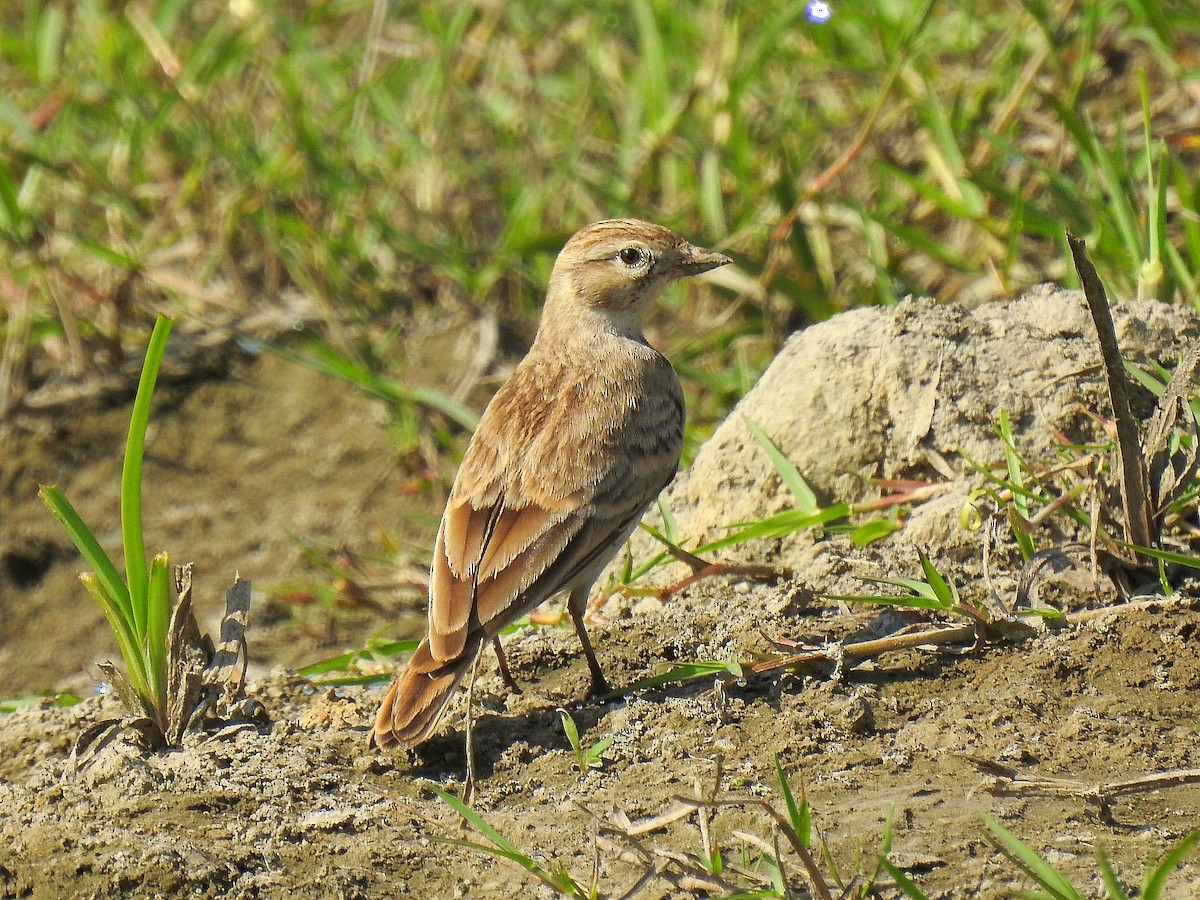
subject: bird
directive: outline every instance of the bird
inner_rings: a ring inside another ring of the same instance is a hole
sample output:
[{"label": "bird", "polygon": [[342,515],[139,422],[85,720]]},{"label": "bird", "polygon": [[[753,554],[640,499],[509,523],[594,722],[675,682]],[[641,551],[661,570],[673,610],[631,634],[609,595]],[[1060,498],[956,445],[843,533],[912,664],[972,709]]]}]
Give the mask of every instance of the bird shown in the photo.
[{"label": "bird", "polygon": [[603,220],[579,230],[565,243],[552,269],[541,319],[531,348],[486,407],[458,469],[435,540],[428,590],[428,632],[386,694],[373,725],[371,744],[381,749],[416,747],[432,734],[447,703],[487,642],[494,644],[505,680],[513,685],[498,639],[500,631],[556,594],[567,592],[567,606],[590,670],[592,697],[609,691],[583,622],[590,589],[650,506],[675,475],[681,454],[685,419],[683,391],[671,363],[645,339],[641,313],[671,282],[731,263],[726,255],[693,245],[662,226],[633,218]]}]

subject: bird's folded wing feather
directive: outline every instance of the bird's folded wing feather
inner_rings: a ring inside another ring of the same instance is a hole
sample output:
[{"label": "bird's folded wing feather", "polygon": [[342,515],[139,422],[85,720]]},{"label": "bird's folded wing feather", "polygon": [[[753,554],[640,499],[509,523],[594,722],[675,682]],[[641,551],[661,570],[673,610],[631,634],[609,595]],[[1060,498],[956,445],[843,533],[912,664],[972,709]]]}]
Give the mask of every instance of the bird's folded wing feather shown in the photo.
[{"label": "bird's folded wing feather", "polygon": [[571,508],[552,511],[532,503],[516,509],[505,505],[502,495],[490,507],[476,508],[470,496],[453,498],[446,509],[435,550],[430,589],[430,648],[435,659],[450,660],[462,652],[469,629],[488,623],[551,566],[583,523]]},{"label": "bird's folded wing feather", "polygon": [[[654,471],[649,480],[632,476],[627,465],[618,465],[598,491],[582,489],[559,502],[514,506],[503,493],[489,498],[493,505],[476,507],[471,496],[453,497],[447,507],[435,547],[430,586],[430,649],[434,660],[452,660],[464,650],[470,630],[486,627],[489,636],[571,583],[598,560],[631,527],[663,485],[664,476]],[[598,503],[595,494],[608,496]]]}]

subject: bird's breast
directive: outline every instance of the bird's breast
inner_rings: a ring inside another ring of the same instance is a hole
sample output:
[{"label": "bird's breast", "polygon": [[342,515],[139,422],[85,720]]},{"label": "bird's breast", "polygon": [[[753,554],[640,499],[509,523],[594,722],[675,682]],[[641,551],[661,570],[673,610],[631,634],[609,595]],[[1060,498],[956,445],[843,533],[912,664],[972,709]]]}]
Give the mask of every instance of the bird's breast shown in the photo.
[{"label": "bird's breast", "polygon": [[527,357],[488,405],[460,471],[460,482],[467,473],[474,484],[455,487],[479,495],[498,488],[508,497],[520,496],[548,504],[594,490],[602,483],[637,472],[637,480],[661,481],[669,477],[677,465],[683,441],[684,409],[682,390],[671,364],[652,348],[629,340],[600,353],[593,346],[556,358]]}]

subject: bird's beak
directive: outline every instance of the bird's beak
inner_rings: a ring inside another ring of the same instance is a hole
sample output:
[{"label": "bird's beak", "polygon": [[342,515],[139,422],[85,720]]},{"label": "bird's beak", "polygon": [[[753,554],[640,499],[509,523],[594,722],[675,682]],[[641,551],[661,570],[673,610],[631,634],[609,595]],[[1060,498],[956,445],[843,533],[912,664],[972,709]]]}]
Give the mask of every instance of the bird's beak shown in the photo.
[{"label": "bird's beak", "polygon": [[682,251],[676,266],[677,272],[680,277],[693,276],[716,268],[731,263],[732,259],[718,252],[693,246],[688,244]]}]

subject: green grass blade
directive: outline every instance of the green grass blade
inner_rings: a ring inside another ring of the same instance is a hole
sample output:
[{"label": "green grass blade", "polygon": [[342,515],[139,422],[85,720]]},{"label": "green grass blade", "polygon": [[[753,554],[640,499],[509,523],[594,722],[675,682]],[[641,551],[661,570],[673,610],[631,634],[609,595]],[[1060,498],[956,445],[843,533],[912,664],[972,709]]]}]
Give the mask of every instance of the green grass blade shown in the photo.
[{"label": "green grass blade", "polygon": [[40,83],[44,85],[50,85],[57,75],[66,24],[65,16],[62,10],[52,6],[45,9],[39,21],[36,43],[37,76]]},{"label": "green grass blade", "polygon": [[139,267],[139,261],[133,257],[115,250],[98,241],[80,238],[76,240],[80,248],[88,250],[102,261],[107,263],[115,268],[131,272],[137,271]]},{"label": "green grass blade", "polygon": [[702,156],[700,171],[701,175],[698,205],[706,227],[709,233],[718,235],[727,233],[728,227],[724,209],[721,181],[720,159],[718,154],[710,150]]},{"label": "green grass blade", "polygon": [[434,786],[430,786],[430,790],[498,848],[508,854],[521,855],[515,846],[505,838],[470,807],[459,798]]},{"label": "green grass blade", "polygon": [[[899,181],[907,185],[920,197],[939,207],[944,212],[957,218],[974,219],[980,217],[979,202],[980,195],[974,186],[960,198],[953,197],[945,192],[941,187],[905,170],[901,167],[885,161],[880,164],[880,169]],[[939,251],[931,248],[931,252],[937,253],[938,257],[958,267],[966,267],[961,257],[944,248]],[[922,245],[937,243],[913,227],[903,231],[921,240]],[[885,228],[895,224],[877,218],[878,223]],[[959,180],[958,185],[965,188],[969,183]],[[917,249],[925,249],[923,245]]]},{"label": "green grass blade", "polygon": [[161,314],[157,318],[148,346],[134,403],[127,439],[121,484],[121,526],[127,581],[132,610],[135,634],[140,642],[146,635],[148,614],[147,601],[149,581],[143,532],[141,497],[143,453],[154,388],[171,329],[172,320]]},{"label": "green grass blade", "polygon": [[407,639],[394,641],[372,642],[365,649],[352,651],[327,658],[298,669],[297,674],[306,677],[337,671],[348,671],[358,661],[379,656],[391,656],[401,653],[414,651],[419,644],[418,639]]},{"label": "green grass blade", "polygon": [[14,232],[27,221],[27,216],[21,205],[18,190],[6,167],[0,163],[0,229],[10,230]]},{"label": "green grass blade", "polygon": [[856,527],[850,534],[850,539],[854,546],[860,549],[901,529],[904,525],[896,518],[877,518],[868,521]]},{"label": "green grass blade", "polygon": [[905,873],[884,857],[881,861],[881,866],[896,883],[905,896],[913,900],[928,900],[928,896],[917,887]]},{"label": "green grass blade", "polygon": [[1131,900],[1118,880],[1107,855],[1102,848],[1096,847],[1097,864],[1107,893],[1108,900]]},{"label": "green grass blade", "polygon": [[605,736],[585,750],[585,756],[586,761],[589,768],[598,768],[602,766],[604,759],[604,753],[611,747],[614,742],[613,736]]},{"label": "green grass blade", "polygon": [[880,843],[880,848],[876,857],[874,869],[867,876],[862,892],[863,896],[869,895],[873,890],[885,862],[892,849],[894,837],[894,822],[895,810],[894,806],[890,806],[885,816],[883,832]]},{"label": "green grass blade", "polygon": [[[1024,489],[1026,488],[1022,470],[1022,461],[1016,450],[1014,437],[1006,409],[1000,409],[998,416],[997,431],[1002,441],[1006,465],[1010,483]],[[1027,495],[1023,491],[1014,493],[1013,503],[1026,520],[1029,516],[1028,504],[1024,501]]]},{"label": "green grass blade", "polygon": [[160,552],[153,560],[150,569],[147,599],[148,617],[145,641],[145,650],[149,686],[161,724],[165,726],[165,716],[167,704],[167,638],[172,610],[169,555]]},{"label": "green grass blade", "polygon": [[1158,900],[1162,897],[1166,880],[1172,873],[1192,852],[1200,841],[1200,828],[1191,832],[1178,842],[1147,872],[1143,885],[1141,896],[1144,900]]},{"label": "green grass blade", "polygon": [[305,344],[302,351],[270,345],[265,348],[283,358],[319,372],[337,377],[390,404],[412,403],[437,411],[466,429],[474,431],[480,417],[472,410],[454,400],[447,394],[434,388],[408,387],[396,381],[374,373],[328,346],[315,341]]},{"label": "green grass blade", "polygon": [[955,590],[949,585],[938,571],[924,551],[918,550],[919,560],[927,582],[932,590],[935,597],[945,609],[949,609],[956,605],[958,599]]},{"label": "green grass blade", "polygon": [[940,612],[945,611],[945,607],[939,601],[917,596],[859,595],[848,595],[818,594],[824,599],[840,602],[853,603],[861,603],[902,608],[914,608]]},{"label": "green grass blade", "polygon": [[646,0],[634,0],[631,6],[637,32],[639,47],[638,58],[642,67],[638,80],[646,105],[646,124],[653,128],[660,126],[660,119],[666,115],[671,94],[666,52],[654,5]]},{"label": "green grass blade", "polygon": [[48,691],[37,694],[0,700],[0,714],[7,714],[22,708],[36,705],[48,701],[52,706],[64,708],[72,706],[82,702],[82,698],[72,692],[61,692]]},{"label": "green grass blade", "polygon": [[1153,394],[1156,398],[1162,396],[1166,389],[1166,382],[1158,379],[1153,375],[1145,371],[1138,365],[1128,360],[1123,360],[1123,366],[1126,373],[1139,384]]},{"label": "green grass blade", "polygon": [[939,601],[931,585],[924,581],[916,579],[895,578],[876,576],[860,576],[859,580],[871,584],[883,584],[902,588],[910,591],[915,595],[933,602]]},{"label": "green grass blade", "polygon": [[141,647],[130,626],[113,598],[109,596],[93,573],[82,573],[80,577],[81,582],[101,608],[117,640],[122,657],[125,662],[130,684],[140,699],[147,715],[153,715],[152,697]]},{"label": "green grass blade", "polygon": [[1170,21],[1165,14],[1168,5],[1150,0],[1127,0],[1126,5],[1134,16],[1139,25],[1144,25],[1146,35],[1153,34],[1163,49],[1173,46],[1175,39],[1175,30]]},{"label": "green grass blade", "polygon": [[565,897],[574,898],[584,898],[588,896],[570,876],[564,871],[551,872],[538,865],[531,857],[516,850],[506,850],[463,839],[438,836],[432,836],[434,842],[472,850],[491,857],[499,857],[514,862]]},{"label": "green grass blade", "polygon": [[1016,483],[1000,477],[994,473],[986,466],[973,459],[959,447],[957,453],[969,466],[983,476],[992,484],[1012,492],[1015,496],[1019,495],[1024,498],[1044,503],[1045,498],[1022,483]]},{"label": "green grass blade", "polygon": [[729,535],[701,546],[694,551],[697,555],[756,539],[775,539],[799,531],[849,516],[852,511],[848,503],[840,503],[808,515],[799,510],[789,510],[748,525],[744,528]]},{"label": "green grass blade", "polygon": [[774,758],[776,776],[784,799],[789,821],[802,845],[806,847],[811,843],[811,815],[807,801],[803,799],[798,805],[777,753]]},{"label": "green grass blade", "polygon": [[1028,876],[1048,891],[1055,900],[1082,900],[1082,895],[1046,860],[993,819],[983,815],[983,820],[996,847]]},{"label": "green grass blade", "polygon": [[797,510],[806,515],[811,515],[819,511],[819,505],[816,496],[797,469],[758,425],[747,417],[742,416],[747,428],[766,453],[780,477],[787,486],[795,501]]},{"label": "green grass blade", "polygon": [[95,574],[99,586],[106,596],[111,597],[126,629],[133,634],[134,622],[129,593],[114,564],[72,506],[61,490],[53,486],[40,486],[39,496],[56,519],[60,522]]},{"label": "green grass blade", "polygon": [[699,679],[711,677],[715,675],[728,674],[736,678],[742,677],[741,663],[733,662],[707,661],[698,661],[673,666],[665,673],[641,679],[629,685],[619,692],[614,692],[613,696],[621,696],[670,684],[680,684]]},{"label": "green grass blade", "polygon": [[669,542],[678,543],[678,528],[677,523],[672,511],[660,496],[657,505],[663,523],[662,533]]},{"label": "green grass blade", "polygon": [[438,836],[432,836],[435,842],[477,851],[487,856],[505,858],[531,871],[537,867],[535,862],[526,855],[515,850],[507,850],[501,847],[484,845],[478,842],[463,839]]},{"label": "green grass blade", "polygon": [[467,407],[455,401],[446,393],[435,388],[412,387],[404,387],[396,385],[402,396],[409,401],[441,413],[464,428],[472,430],[478,426],[479,415]]},{"label": "green grass blade", "polygon": [[1144,548],[1127,542],[1116,540],[1115,543],[1124,548],[1166,563],[1170,563],[1194,569],[1200,569],[1200,557],[1180,553],[1156,548]]},{"label": "green grass blade", "polygon": [[1010,422],[1006,409],[999,410],[997,430],[1002,442],[1008,476],[1008,483],[1019,489],[1013,491],[1012,509],[1020,520],[1011,523],[1011,531],[1017,543],[1023,559],[1029,560],[1035,552],[1032,539],[1024,526],[1030,519],[1029,499],[1031,495],[1024,476],[1024,462],[1017,451]]},{"label": "green grass blade", "polygon": [[582,752],[579,733],[576,723],[565,708],[559,707],[558,710],[566,736],[570,745],[577,756],[581,756]]},{"label": "green grass blade", "polygon": [[313,683],[325,687],[354,686],[380,686],[388,684],[395,679],[395,672],[380,672],[372,674],[351,675],[312,679]]}]

